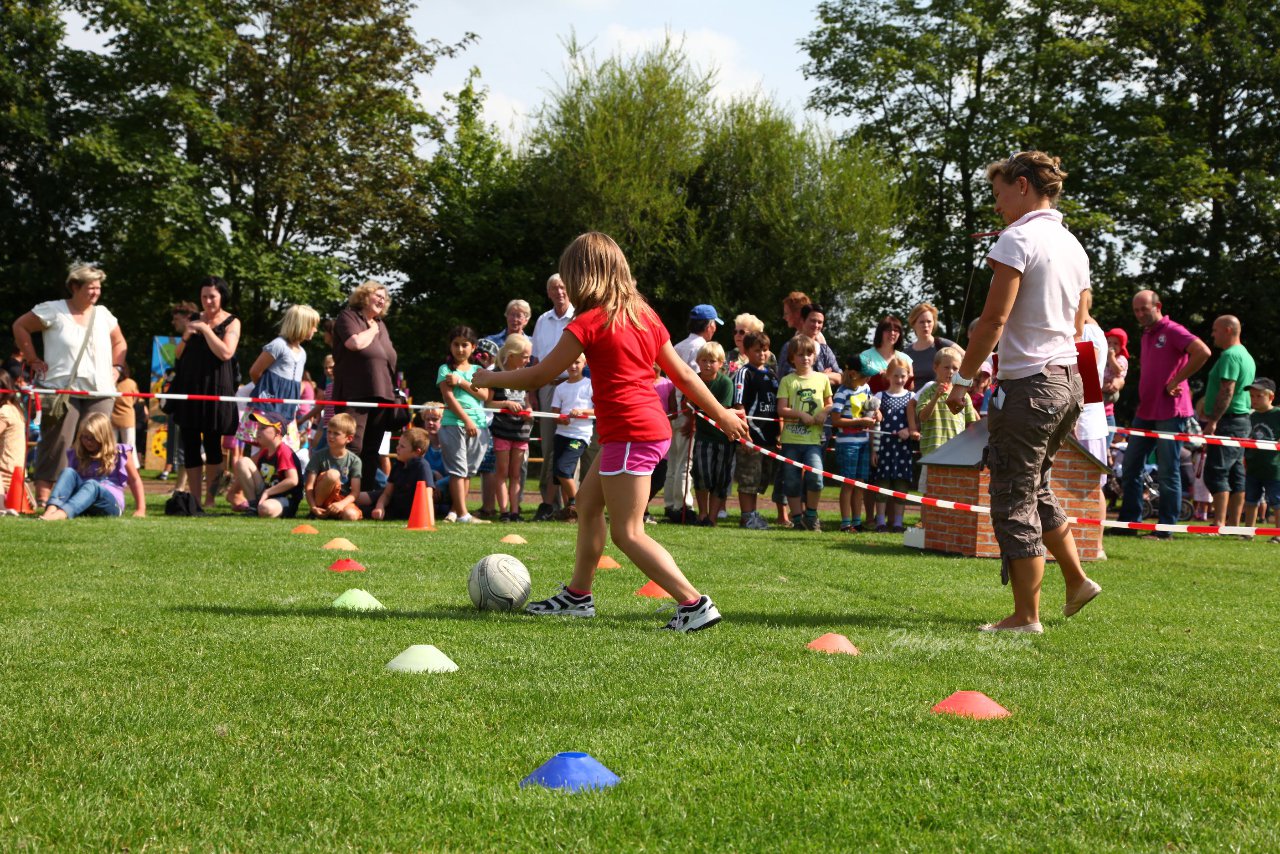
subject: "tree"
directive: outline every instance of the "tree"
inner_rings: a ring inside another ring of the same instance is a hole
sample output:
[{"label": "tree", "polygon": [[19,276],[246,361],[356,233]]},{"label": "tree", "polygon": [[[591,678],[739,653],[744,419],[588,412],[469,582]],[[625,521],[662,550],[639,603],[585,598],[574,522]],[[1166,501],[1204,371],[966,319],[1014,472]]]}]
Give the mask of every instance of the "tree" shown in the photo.
[{"label": "tree", "polygon": [[[900,202],[884,163],[859,146],[845,146],[813,127],[799,127],[779,106],[759,97],[737,98],[711,114],[698,168],[689,185],[689,201],[696,214],[696,241],[683,259],[681,279],[726,309],[759,312],[778,310],[782,296],[797,287],[833,309],[830,337],[835,343],[858,343],[882,306],[886,267],[896,250],[893,232]],[[762,318],[776,333],[775,315]]]},{"label": "tree", "polygon": [[57,297],[57,285],[80,248],[81,212],[65,150],[67,140],[75,131],[74,118],[66,109],[66,82],[62,73],[64,25],[61,18],[62,4],[45,0],[2,0],[0,16],[0,236],[0,293],[4,303],[19,313],[39,301]]},{"label": "tree", "polygon": [[308,301],[324,307],[340,300],[343,283],[374,273],[385,273],[399,253],[403,235],[431,228],[430,221],[415,195],[425,162],[419,148],[440,134],[440,121],[417,105],[415,77],[429,73],[437,60],[463,46],[417,41],[408,23],[408,0],[295,0],[212,0],[202,3],[85,1],[82,10],[92,24],[111,35],[92,82],[102,96],[84,104],[97,123],[94,136],[79,147],[101,175],[93,196],[102,259],[141,283],[138,313],[148,314],[173,297],[189,297],[195,276],[215,272],[228,278],[250,342],[266,337],[280,303]]},{"label": "tree", "polygon": [[[897,167],[900,187],[910,206],[901,234],[923,276],[917,295],[935,298],[951,334],[959,334],[981,306],[981,299],[968,294],[975,249],[971,234],[995,227],[982,170],[989,162],[1025,148],[1045,148],[1063,157],[1068,170],[1074,169],[1075,155],[1090,141],[1091,126],[1081,126],[1075,106],[1088,93],[1108,51],[1085,15],[1069,13],[1068,3],[1040,0],[1015,5],[991,0],[919,4],[904,0],[837,0],[818,4],[819,28],[802,42],[810,57],[805,74],[820,81],[809,102],[828,113],[856,117],[860,122],[852,138],[885,154]],[[1074,231],[1088,233],[1107,226],[1107,221],[1071,196],[1064,205]]]},{"label": "tree", "polygon": [[[715,74],[693,67],[681,48],[670,40],[629,57],[616,56],[597,63],[570,42],[569,78],[544,107],[530,136],[528,159],[533,194],[544,217],[543,238],[557,249],[582,230],[597,229],[613,235],[624,249],[642,289],[679,335],[692,302],[712,301],[724,312],[765,311],[798,285],[852,309],[863,289],[879,279],[893,246],[890,234],[898,203],[884,176],[885,167],[860,149],[841,147],[815,130],[800,128],[779,107],[759,97],[718,105],[711,93]],[[776,332],[774,317],[765,320]]]}]

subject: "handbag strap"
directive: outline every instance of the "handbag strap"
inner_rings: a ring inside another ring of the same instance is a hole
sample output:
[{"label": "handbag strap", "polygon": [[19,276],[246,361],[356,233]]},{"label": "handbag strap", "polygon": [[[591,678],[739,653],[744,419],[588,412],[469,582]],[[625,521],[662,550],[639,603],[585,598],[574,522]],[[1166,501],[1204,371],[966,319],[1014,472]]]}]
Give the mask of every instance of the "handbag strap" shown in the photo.
[{"label": "handbag strap", "polygon": [[85,334],[80,348],[73,365],[68,383],[68,389],[76,381],[78,374],[78,369],[86,350],[92,336],[94,321],[96,317],[96,306],[91,306],[88,321],[86,325]]}]

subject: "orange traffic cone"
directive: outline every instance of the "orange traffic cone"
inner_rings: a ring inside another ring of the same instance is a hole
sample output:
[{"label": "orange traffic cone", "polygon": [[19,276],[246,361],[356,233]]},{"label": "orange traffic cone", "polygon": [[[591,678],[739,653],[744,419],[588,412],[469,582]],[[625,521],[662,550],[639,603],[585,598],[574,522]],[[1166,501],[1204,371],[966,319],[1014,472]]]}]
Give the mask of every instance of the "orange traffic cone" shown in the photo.
[{"label": "orange traffic cone", "polygon": [[649,581],[642,587],[635,592],[635,595],[644,597],[655,598],[673,598],[659,585],[653,581]]},{"label": "orange traffic cone", "polygon": [[27,497],[23,468],[19,466],[15,466],[12,472],[10,485],[5,500],[5,509],[20,514],[24,514],[33,512]]},{"label": "orange traffic cone", "polygon": [[597,564],[597,569],[605,570],[621,568],[621,565],[613,558],[607,555],[602,555]]},{"label": "orange traffic cone", "polygon": [[418,530],[435,531],[434,505],[429,495],[425,481],[418,481],[416,485],[415,494],[407,529],[412,530]]},{"label": "orange traffic cone", "polygon": [[827,633],[807,644],[807,648],[832,654],[860,655],[860,651],[851,642],[846,636],[835,633]]}]

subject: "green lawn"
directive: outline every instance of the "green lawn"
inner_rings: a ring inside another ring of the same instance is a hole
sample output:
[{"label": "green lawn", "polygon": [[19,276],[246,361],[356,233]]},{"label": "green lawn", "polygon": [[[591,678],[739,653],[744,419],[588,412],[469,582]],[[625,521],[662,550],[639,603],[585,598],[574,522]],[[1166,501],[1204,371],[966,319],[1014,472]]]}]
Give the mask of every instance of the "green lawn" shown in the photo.
[{"label": "green lawn", "polygon": [[[1280,846],[1280,671],[1276,545],[1180,537],[1173,544],[1108,538],[1110,560],[1091,569],[1106,591],[1078,617],[1063,621],[1061,579],[1048,578],[1043,638],[979,636],[976,624],[1006,615],[1011,601],[994,563],[917,554],[891,536],[660,527],[652,529],[726,615],[720,627],[689,637],[662,632],[656,602],[631,595],[645,581],[634,567],[600,573],[595,620],[572,621],[477,613],[466,598],[467,569],[487,552],[512,551],[528,564],[539,596],[567,578],[575,528],[562,524],[444,526],[436,533],[408,532],[391,523],[321,524],[322,536],[290,536],[291,523],[225,516],[199,520],[163,518],[156,497],[151,518],[54,523],[0,518],[4,594],[0,604],[0,849],[457,850],[850,850],[1275,849]],[[519,781],[553,753],[586,750],[623,778],[615,789],[579,795],[518,787]],[[980,722],[930,714],[931,705],[960,689],[982,690],[1014,712],[1010,719]],[[456,674],[414,676],[385,673],[383,665],[411,644],[434,644],[459,663]],[[349,586],[367,588],[391,610],[382,616],[342,616],[328,604]],[[340,534],[356,542],[365,574],[330,574],[324,540]],[[864,654],[858,658],[811,653],[804,644],[828,630],[848,635]],[[515,529],[531,541],[504,547],[497,538]]]}]

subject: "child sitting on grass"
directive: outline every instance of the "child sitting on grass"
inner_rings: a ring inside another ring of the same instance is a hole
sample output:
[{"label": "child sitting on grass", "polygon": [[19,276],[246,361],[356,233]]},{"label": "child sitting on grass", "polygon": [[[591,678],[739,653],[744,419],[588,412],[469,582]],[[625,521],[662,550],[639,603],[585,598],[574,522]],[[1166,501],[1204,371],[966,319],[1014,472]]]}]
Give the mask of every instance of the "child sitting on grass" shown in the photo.
[{"label": "child sitting on grass", "polygon": [[251,417],[258,423],[257,443],[261,449],[256,461],[245,455],[239,460],[235,470],[236,482],[248,501],[246,513],[264,518],[293,518],[297,514],[304,492],[296,454],[284,441],[284,427],[270,415],[254,412]]},{"label": "child sitting on grass", "polygon": [[[936,380],[917,395],[915,403],[916,419],[919,426],[921,456],[928,455],[965,430],[967,426],[981,419],[970,397],[966,394],[963,412],[952,413],[946,404],[954,376],[964,356],[963,351],[956,347],[948,346],[936,351],[933,362]],[[918,487],[920,492],[925,492],[928,466],[923,466]]]},{"label": "child sitting on grass", "polygon": [[822,487],[824,423],[832,407],[832,393],[827,375],[814,369],[817,353],[817,345],[813,338],[800,334],[791,339],[786,349],[794,371],[783,377],[778,390],[778,414],[786,420],[782,433],[782,452],[787,458],[798,461],[809,467],[809,471],[787,464],[784,470],[785,493],[789,502],[793,528],[797,530],[821,531],[818,513]]},{"label": "child sitting on grass", "polygon": [[305,494],[310,507],[310,515],[315,518],[327,518],[357,521],[364,515],[357,504],[363,472],[361,459],[346,448],[355,436],[357,425],[355,419],[348,413],[338,413],[331,418],[326,429],[327,447],[313,454],[306,467]]},{"label": "child sitting on grass", "polygon": [[370,508],[370,518],[377,520],[387,519],[406,520],[410,517],[418,483],[423,481],[428,487],[428,501],[434,501],[434,482],[433,473],[425,457],[430,445],[430,437],[425,429],[414,427],[404,431],[399,438],[395,447],[395,457],[385,487],[361,493],[358,500],[361,507]]},{"label": "child sitting on grass", "polygon": [[[714,425],[695,415],[695,442],[693,446],[692,471],[700,525],[714,527],[727,498],[732,481],[734,454],[734,444]],[[732,381],[722,371],[725,361],[725,353],[720,344],[710,341],[702,346],[695,357],[699,370],[698,376],[714,398],[725,408],[732,407],[734,390]]]},{"label": "child sitting on grass", "polygon": [[73,446],[67,452],[68,465],[60,474],[51,492],[41,519],[51,521],[65,520],[82,515],[120,516],[125,507],[124,488],[127,483],[135,502],[134,517],[146,517],[145,493],[132,446],[115,442],[115,433],[107,416],[101,413],[92,413],[81,419]]},{"label": "child sitting on grass", "polygon": [[[854,354],[845,358],[841,384],[833,397],[832,425],[835,429],[836,465],[838,474],[845,478],[866,482],[870,480],[871,441],[868,429],[876,425],[878,411],[867,405],[872,399],[868,380],[880,372],[870,355]],[[841,521],[840,532],[854,533],[863,531],[862,516],[863,504],[867,504],[869,517],[871,501],[864,502],[864,490],[846,482],[841,484],[840,500]]]},{"label": "child sitting on grass", "polygon": [[554,438],[555,477],[560,487],[563,507],[559,518],[566,521],[576,520],[577,514],[575,505],[578,486],[576,475],[577,467],[590,442],[593,430],[592,420],[584,416],[594,416],[593,392],[591,380],[585,378],[583,373],[586,363],[585,355],[579,354],[567,368],[567,379],[555,388],[550,411],[559,415]]},{"label": "child sitting on grass", "polygon": [[0,497],[7,496],[14,468],[24,466],[26,451],[26,422],[21,409],[17,404],[17,397],[10,374],[6,371],[0,369]]}]

